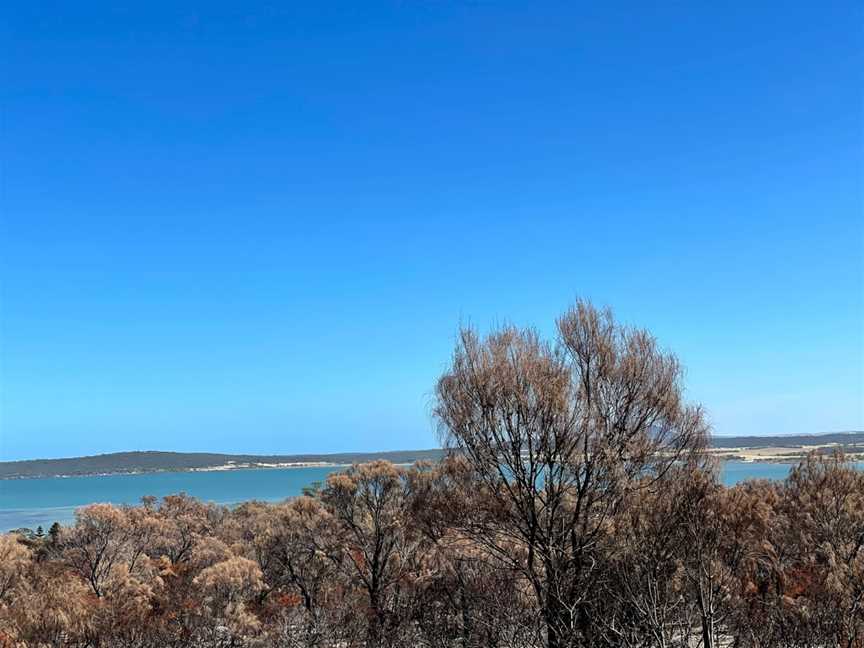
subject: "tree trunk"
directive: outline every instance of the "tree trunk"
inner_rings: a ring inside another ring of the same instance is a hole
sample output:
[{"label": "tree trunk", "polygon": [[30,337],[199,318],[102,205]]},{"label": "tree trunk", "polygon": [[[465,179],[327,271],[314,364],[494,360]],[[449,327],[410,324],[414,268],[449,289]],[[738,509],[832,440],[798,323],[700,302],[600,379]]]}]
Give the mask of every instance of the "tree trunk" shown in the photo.
[{"label": "tree trunk", "polygon": [[714,648],[713,643],[713,632],[711,626],[710,620],[703,616],[702,620],[703,648]]},{"label": "tree trunk", "polygon": [[462,644],[464,648],[468,648],[470,644],[473,632],[473,623],[466,594],[465,595],[464,585],[460,589],[460,602],[462,622]]},{"label": "tree trunk", "polygon": [[546,648],[563,648],[556,625],[552,623],[547,622],[547,637]]},{"label": "tree trunk", "polygon": [[713,615],[713,610],[707,605],[700,585],[698,600],[699,605],[702,629],[703,648],[714,648]]},{"label": "tree trunk", "polygon": [[559,601],[553,596],[547,596],[545,605],[544,616],[546,627],[546,648],[565,648],[572,644],[572,637],[573,629],[567,621],[569,615]]},{"label": "tree trunk", "polygon": [[375,648],[383,647],[384,613],[380,603],[380,595],[377,589],[373,589],[370,593],[370,605],[372,613],[368,621],[368,631],[369,645]]}]

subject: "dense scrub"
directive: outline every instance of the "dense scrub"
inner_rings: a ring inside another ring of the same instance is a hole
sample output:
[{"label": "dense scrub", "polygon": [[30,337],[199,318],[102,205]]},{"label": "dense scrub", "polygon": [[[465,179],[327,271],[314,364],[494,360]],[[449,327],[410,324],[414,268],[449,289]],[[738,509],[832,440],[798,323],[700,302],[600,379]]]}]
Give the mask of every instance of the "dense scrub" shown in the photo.
[{"label": "dense scrub", "polygon": [[[476,498],[488,498],[462,457],[439,464],[402,469],[383,462],[361,465],[330,479],[319,494],[278,504],[251,502],[229,510],[179,495],[129,508],[98,504],[79,509],[76,524],[44,538],[0,535],[0,643],[9,646],[426,646],[540,646],[548,644],[546,605],[523,567],[526,547],[518,538],[501,535],[492,547],[476,540],[477,526],[488,527],[489,519],[475,520]],[[595,535],[590,551],[591,577],[579,587],[578,632],[555,641],[594,646],[669,646],[732,641],[738,646],[864,646],[864,474],[845,465],[840,458],[813,458],[794,470],[786,483],[751,482],[724,489],[708,473],[675,470],[623,501]]]},{"label": "dense scrub", "polygon": [[278,504],[250,502],[229,510],[179,494],[128,508],[96,503],[78,510],[75,524],[40,537],[0,536],[0,646],[149,647],[343,647],[528,648],[720,646],[864,648],[864,474],[847,465],[841,455],[809,457],[782,483],[759,481],[723,488],[703,451],[709,434],[701,409],[683,402],[678,363],[645,332],[618,326],[609,314],[582,303],[558,320],[559,338],[547,344],[532,331],[505,328],[482,340],[469,330],[462,333],[451,366],[438,383],[435,415],[452,453],[439,463],[402,468],[383,461],[356,465],[308,495]]}]

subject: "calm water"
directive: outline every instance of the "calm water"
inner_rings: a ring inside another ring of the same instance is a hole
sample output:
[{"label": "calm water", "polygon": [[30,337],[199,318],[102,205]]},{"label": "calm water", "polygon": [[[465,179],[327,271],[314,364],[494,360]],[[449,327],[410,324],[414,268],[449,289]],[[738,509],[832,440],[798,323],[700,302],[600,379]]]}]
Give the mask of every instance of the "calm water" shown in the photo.
[{"label": "calm water", "polygon": [[118,504],[138,504],[142,496],[151,495],[158,497],[183,492],[206,501],[227,504],[248,500],[278,501],[301,494],[303,487],[317,481],[323,481],[330,473],[342,469],[337,467],[308,467],[302,468],[242,470],[232,471],[157,473],[144,474],[9,480],[0,480],[0,532],[19,527],[35,528],[40,525],[46,529],[55,521],[66,523],[73,519],[75,507],[95,502],[110,502]]},{"label": "calm water", "polygon": [[[182,491],[206,501],[228,504],[254,499],[266,501],[278,501],[301,494],[303,487],[317,481],[323,481],[327,475],[341,469],[337,467],[310,467],[304,468],[247,470],[219,472],[192,472],[12,480],[0,480],[0,532],[19,527],[35,528],[40,525],[47,529],[53,522],[68,523],[73,519],[75,507],[94,502],[105,502],[135,504],[145,495],[162,496]],[[731,461],[724,463],[722,481],[727,485],[754,478],[784,479],[791,468],[791,464],[751,463]]]}]

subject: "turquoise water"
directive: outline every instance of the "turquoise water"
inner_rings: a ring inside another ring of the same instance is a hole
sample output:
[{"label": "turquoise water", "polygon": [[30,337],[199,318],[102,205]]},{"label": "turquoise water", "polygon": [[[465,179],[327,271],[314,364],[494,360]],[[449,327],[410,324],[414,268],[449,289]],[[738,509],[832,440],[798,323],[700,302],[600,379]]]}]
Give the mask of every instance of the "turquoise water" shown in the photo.
[{"label": "turquoise water", "polygon": [[[303,487],[317,481],[323,481],[329,473],[342,469],[337,467],[310,467],[304,468],[243,470],[218,472],[190,472],[10,480],[0,480],[0,532],[21,527],[35,528],[40,525],[47,529],[53,522],[68,523],[73,519],[75,507],[94,502],[110,502],[118,504],[137,504],[142,496],[149,495],[159,497],[180,492],[185,492],[206,501],[228,504],[254,499],[265,501],[278,501],[301,494]],[[756,478],[773,479],[785,479],[792,464],[751,463],[728,461],[723,464],[721,478],[724,484],[731,485],[743,480]]]},{"label": "turquoise water", "polygon": [[787,477],[794,464],[730,461],[726,461],[721,463],[721,480],[724,485],[731,486],[748,479],[759,479],[782,480]]},{"label": "turquoise water", "polygon": [[154,473],[135,475],[122,475],[6,480],[0,480],[0,532],[21,527],[35,528],[40,525],[47,529],[53,522],[68,523],[74,518],[74,508],[93,502],[111,502],[117,504],[138,504],[142,496],[151,495],[158,497],[183,492],[206,501],[228,504],[249,500],[278,501],[301,494],[303,487],[317,481],[323,481],[330,473],[342,469],[337,467],[307,467],[301,468],[240,470],[232,471]]}]

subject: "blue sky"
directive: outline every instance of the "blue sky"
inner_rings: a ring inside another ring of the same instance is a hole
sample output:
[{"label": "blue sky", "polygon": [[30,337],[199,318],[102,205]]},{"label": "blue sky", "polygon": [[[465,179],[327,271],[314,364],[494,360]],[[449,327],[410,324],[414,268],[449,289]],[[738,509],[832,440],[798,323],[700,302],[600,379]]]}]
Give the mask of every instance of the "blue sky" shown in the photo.
[{"label": "blue sky", "polygon": [[446,365],[460,322],[485,329],[506,321],[552,331],[553,318],[579,295],[613,307],[621,320],[650,328],[687,366],[687,395],[707,406],[717,434],[806,433],[864,428],[864,265],[861,5],[857,3],[521,3],[513,2],[154,3],[14,3],[4,13],[0,344],[0,459],[48,457],[137,449],[280,452],[398,449],[437,445],[429,412],[435,379]]}]

